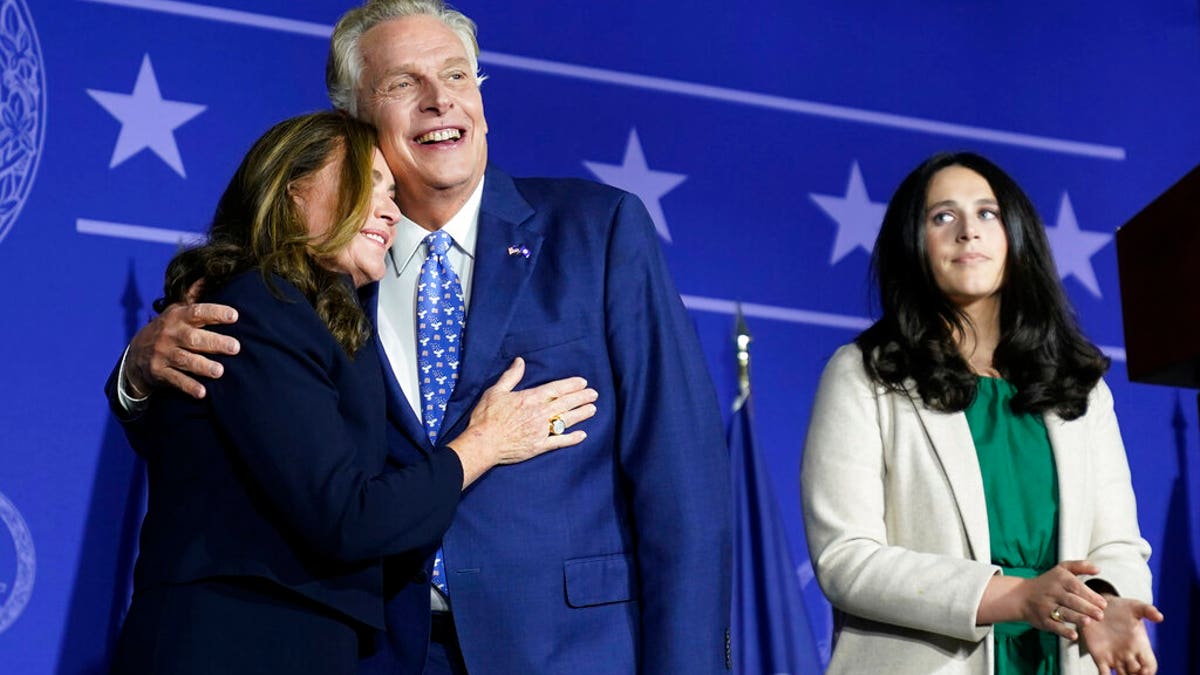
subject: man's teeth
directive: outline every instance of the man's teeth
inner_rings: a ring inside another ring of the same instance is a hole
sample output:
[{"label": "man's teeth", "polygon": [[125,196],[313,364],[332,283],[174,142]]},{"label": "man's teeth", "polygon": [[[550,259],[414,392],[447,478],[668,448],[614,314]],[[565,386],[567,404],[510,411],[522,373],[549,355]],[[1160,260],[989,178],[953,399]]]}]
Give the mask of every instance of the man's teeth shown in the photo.
[{"label": "man's teeth", "polygon": [[450,140],[458,140],[461,136],[461,132],[456,129],[441,129],[428,132],[418,137],[415,141],[422,144],[440,142]]},{"label": "man's teeth", "polygon": [[373,233],[363,233],[364,236],[372,240],[377,242],[382,245],[386,245],[386,240],[380,235]]}]

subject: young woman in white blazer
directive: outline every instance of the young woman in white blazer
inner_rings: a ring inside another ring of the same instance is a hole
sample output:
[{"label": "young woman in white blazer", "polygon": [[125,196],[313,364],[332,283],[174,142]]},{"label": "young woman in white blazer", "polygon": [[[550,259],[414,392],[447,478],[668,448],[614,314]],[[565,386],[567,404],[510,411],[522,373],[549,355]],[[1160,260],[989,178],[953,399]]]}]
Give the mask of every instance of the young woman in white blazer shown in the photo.
[{"label": "young woman in white blazer", "polygon": [[1152,675],[1157,667],[1142,620],[1163,620],[1151,603],[1150,546],[1140,535],[1129,471],[1109,389],[1100,378],[1110,363],[1079,331],[1058,279],[1043,227],[1028,197],[1008,175],[978,154],[939,154],[924,162],[903,181],[889,204],[872,257],[883,317],[830,359],[817,392],[803,455],[801,483],[805,529],[818,581],[835,608],[835,645],[828,673],[997,674],[1077,675],[1099,671]]}]

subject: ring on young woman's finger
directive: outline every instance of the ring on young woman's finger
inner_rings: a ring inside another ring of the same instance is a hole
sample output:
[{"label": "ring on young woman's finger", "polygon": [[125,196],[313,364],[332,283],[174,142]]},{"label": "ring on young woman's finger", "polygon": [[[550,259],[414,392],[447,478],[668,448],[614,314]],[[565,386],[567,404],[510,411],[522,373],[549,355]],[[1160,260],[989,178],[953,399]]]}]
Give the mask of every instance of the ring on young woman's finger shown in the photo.
[{"label": "ring on young woman's finger", "polygon": [[1055,621],[1060,623],[1064,621],[1063,617],[1060,610],[1060,607],[1055,607],[1051,612],[1049,616],[1051,620]]},{"label": "ring on young woman's finger", "polygon": [[564,433],[566,428],[566,424],[560,415],[555,415],[549,419],[549,435],[554,436],[560,435]]}]

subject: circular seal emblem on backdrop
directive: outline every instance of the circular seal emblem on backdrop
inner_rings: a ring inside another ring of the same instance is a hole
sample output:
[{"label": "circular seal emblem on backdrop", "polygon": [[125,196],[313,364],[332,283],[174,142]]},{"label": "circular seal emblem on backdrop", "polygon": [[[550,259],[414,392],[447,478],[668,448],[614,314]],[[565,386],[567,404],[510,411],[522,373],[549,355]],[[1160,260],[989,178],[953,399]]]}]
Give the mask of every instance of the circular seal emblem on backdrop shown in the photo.
[{"label": "circular seal emblem on backdrop", "polygon": [[43,57],[29,10],[23,0],[1,0],[0,5],[0,149],[0,242],[4,238],[19,215],[32,187],[43,145],[46,116],[46,95]]},{"label": "circular seal emblem on backdrop", "polygon": [[4,633],[18,618],[29,601],[34,583],[36,564],[35,553],[31,534],[27,525],[15,506],[4,494],[0,492],[0,520],[11,537],[14,545],[16,562],[14,579],[0,579],[0,634]]}]

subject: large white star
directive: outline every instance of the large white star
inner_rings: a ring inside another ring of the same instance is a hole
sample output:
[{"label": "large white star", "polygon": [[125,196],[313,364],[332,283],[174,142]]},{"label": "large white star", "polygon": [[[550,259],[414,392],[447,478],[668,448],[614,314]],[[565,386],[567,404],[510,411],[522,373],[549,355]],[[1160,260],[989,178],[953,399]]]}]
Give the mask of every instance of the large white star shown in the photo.
[{"label": "large white star", "polygon": [[810,198],[831,218],[837,223],[838,229],[829,265],[833,265],[860,246],[868,253],[872,251],[886,208],[886,203],[872,202],[868,196],[858,163],[854,161],[851,168],[849,180],[845,195],[843,197],[810,193]]},{"label": "large white star", "polygon": [[587,161],[583,162],[586,168],[602,181],[608,184],[633,193],[639,197],[649,212],[658,233],[665,241],[671,242],[671,237],[660,202],[661,197],[687,179],[687,175],[652,170],[648,168],[636,129],[631,129],[622,165],[614,165]]},{"label": "large white star", "polygon": [[132,94],[126,94],[88,89],[87,93],[108,112],[122,124],[109,167],[114,168],[143,149],[149,148],[182,177],[186,176],[181,157],[174,136],[174,130],[204,111],[207,106],[162,99],[148,53],[143,59]]},{"label": "large white star", "polygon": [[1065,280],[1067,276],[1075,276],[1097,299],[1102,296],[1090,258],[1112,240],[1112,235],[1103,233],[1080,230],[1068,194],[1064,191],[1060,204],[1056,227],[1046,227],[1046,232],[1060,277]]}]

